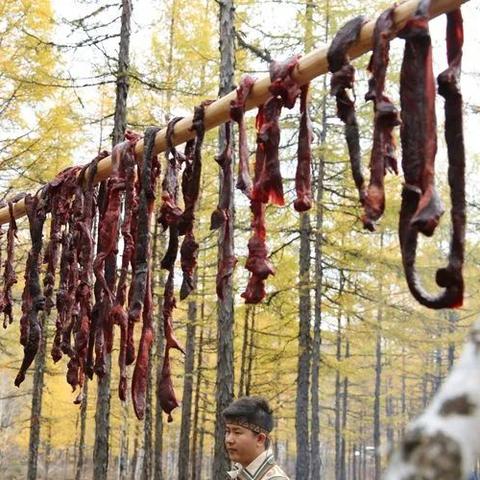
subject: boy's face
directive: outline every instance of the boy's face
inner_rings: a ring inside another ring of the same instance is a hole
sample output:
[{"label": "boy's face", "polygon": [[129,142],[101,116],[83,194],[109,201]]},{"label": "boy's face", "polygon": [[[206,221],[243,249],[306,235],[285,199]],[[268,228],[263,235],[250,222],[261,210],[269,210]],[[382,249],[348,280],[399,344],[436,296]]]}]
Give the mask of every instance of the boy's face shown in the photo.
[{"label": "boy's face", "polygon": [[258,434],[247,428],[234,424],[227,423],[225,433],[225,443],[228,454],[231,460],[234,462],[240,463],[243,467],[246,467],[265,450],[265,443],[266,435],[262,433]]}]

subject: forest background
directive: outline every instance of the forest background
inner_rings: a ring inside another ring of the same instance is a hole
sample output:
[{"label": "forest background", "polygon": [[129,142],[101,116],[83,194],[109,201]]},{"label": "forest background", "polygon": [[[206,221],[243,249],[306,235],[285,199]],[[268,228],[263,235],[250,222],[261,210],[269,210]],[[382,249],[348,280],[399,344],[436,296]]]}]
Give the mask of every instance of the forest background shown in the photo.
[{"label": "forest background", "polygon": [[[408,293],[401,266],[397,226],[402,176],[387,176],[387,210],[375,234],[362,230],[357,199],[350,173],[345,143],[325,76],[312,81],[314,208],[301,216],[292,209],[298,110],[283,112],[281,160],[288,206],[267,208],[268,244],[277,274],[268,281],[267,301],[254,307],[245,306],[241,297],[248,277],[244,267],[250,220],[248,204],[238,191],[235,195],[235,249],[239,260],[234,277],[234,334],[228,346],[234,356],[233,395],[258,394],[266,396],[275,411],[274,451],[278,460],[294,479],[379,479],[388,446],[398,441],[408,421],[422,411],[451,368],[467,330],[480,311],[480,239],[475,230],[480,221],[479,163],[480,97],[478,56],[480,7],[472,1],[463,6],[466,38],[462,77],[467,162],[468,212],[466,263],[466,301],[461,310],[434,312],[418,306]],[[201,100],[218,97],[221,74],[219,12],[232,2],[207,0],[132,0],[130,54],[126,77],[118,66],[122,14],[128,2],[83,0],[1,0],[0,13],[0,199],[21,191],[35,191],[65,166],[89,162],[100,148],[111,149],[116,89],[120,79],[128,78],[127,125],[140,133],[148,125],[165,125],[169,117],[189,114]],[[54,364],[49,355],[55,322],[54,315],[46,321],[46,356],[38,361],[20,390],[12,385],[22,357],[17,321],[0,332],[0,470],[2,479],[26,478],[33,447],[39,453],[35,478],[92,478],[101,461],[104,478],[207,479],[214,470],[218,379],[225,365],[217,364],[219,325],[215,281],[218,254],[216,233],[209,230],[210,216],[218,200],[217,130],[206,135],[200,205],[196,217],[200,250],[196,292],[185,302],[179,302],[175,317],[176,331],[188,353],[173,356],[174,385],[183,405],[174,412],[174,421],[168,424],[157,406],[155,390],[164,353],[158,334],[151,362],[147,417],[144,423],[136,419],[129,401],[123,406],[117,396],[118,367],[112,360],[107,454],[101,460],[95,438],[98,405],[97,382],[92,381],[81,407],[73,404],[74,397],[65,381],[65,360]],[[260,78],[267,73],[269,58],[281,59],[325,45],[345,21],[360,13],[372,18],[390,3],[350,1],[322,2],[243,0],[235,2],[235,82],[245,72]],[[450,221],[446,214],[434,239],[422,241],[418,263],[426,283],[432,287],[433,271],[446,260],[450,232]],[[356,91],[365,171],[368,164],[372,132],[372,106],[362,100],[367,88],[369,54],[353,62],[358,69]],[[19,318],[25,261],[30,241],[26,220],[20,220],[16,257],[15,318]],[[439,132],[437,183],[447,207],[446,152],[443,136],[443,104],[437,101]],[[431,21],[436,74],[445,68],[444,17]],[[403,41],[394,40],[387,89],[397,104]],[[31,428],[32,408],[40,409],[40,431],[32,447]],[[254,112],[247,114],[251,154],[255,143]],[[156,259],[166,247],[160,230],[155,231]],[[156,307],[160,313],[162,271],[157,270]],[[33,384],[33,372],[45,369],[40,384]]]}]

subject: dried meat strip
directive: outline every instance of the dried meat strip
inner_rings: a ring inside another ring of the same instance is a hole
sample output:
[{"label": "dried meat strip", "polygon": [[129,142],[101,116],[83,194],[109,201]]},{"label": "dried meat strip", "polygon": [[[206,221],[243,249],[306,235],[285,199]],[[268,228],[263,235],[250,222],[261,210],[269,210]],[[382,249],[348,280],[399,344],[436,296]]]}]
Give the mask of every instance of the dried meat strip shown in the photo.
[{"label": "dried meat strip", "polygon": [[142,331],[132,381],[132,396],[135,413],[138,419],[143,419],[145,411],[146,381],[149,359],[149,353],[153,341],[152,310],[151,257],[151,223],[153,212],[157,179],[160,173],[160,165],[157,157],[154,152],[156,134],[160,129],[156,127],[150,127],[145,131],[144,142],[144,151],[142,169],[140,179],[140,192],[137,222],[135,261],[135,270],[133,278],[133,290],[128,313],[129,321],[137,322],[141,315],[143,320]]},{"label": "dried meat strip", "polygon": [[393,129],[400,124],[399,114],[392,102],[384,93],[386,72],[388,66],[390,42],[395,33],[394,18],[394,8],[392,7],[383,12],[377,20],[374,31],[374,42],[373,51],[368,68],[372,75],[369,81],[369,89],[364,99],[374,101],[374,112],[375,116],[374,125],[373,144],[370,163],[370,179],[364,202],[364,213],[362,220],[365,228],[371,231],[375,230],[375,224],[383,214],[385,206],[384,179],[386,172],[390,170],[398,174],[398,169],[395,154],[395,143],[393,135]]},{"label": "dried meat strip", "polygon": [[436,295],[429,294],[421,286],[415,266],[418,231],[428,236],[432,234],[444,209],[434,186],[434,164],[436,151],[435,90],[432,66],[431,42],[428,27],[430,1],[422,0],[415,14],[400,34],[406,41],[401,76],[402,127],[401,134],[403,154],[402,164],[405,177],[399,226],[399,232],[403,264],[409,288],[416,300],[423,305],[434,309],[458,307],[462,305],[464,285],[462,271],[464,256],[465,228],[465,158],[462,119],[462,99],[459,84],[463,39],[462,17],[459,9],[447,15],[447,54],[449,66],[438,78],[439,92],[445,99],[445,127],[449,164],[449,180],[452,204],[451,213],[453,229],[448,266],[437,270],[436,283],[445,289]]},{"label": "dried meat strip", "polygon": [[349,21],[338,31],[331,44],[328,50],[327,57],[329,70],[332,74],[331,81],[331,95],[336,96],[337,115],[345,123],[345,135],[347,143],[352,173],[355,184],[358,191],[361,204],[363,205],[365,197],[365,181],[362,173],[359,128],[355,112],[355,105],[354,101],[347,92],[347,89],[353,89],[355,74],[355,69],[350,63],[347,51],[359,37],[361,29],[365,21],[364,16],[359,16]]},{"label": "dried meat strip", "polygon": [[21,343],[24,347],[24,357],[19,371],[14,382],[17,387],[23,382],[27,370],[33,361],[40,345],[42,334],[42,326],[37,313],[45,308],[45,299],[40,284],[40,277],[39,273],[43,240],[43,227],[46,217],[47,203],[45,199],[40,196],[27,195],[25,198],[25,206],[29,222],[29,226],[32,245],[28,256],[25,274],[25,286],[22,298],[22,317],[20,321],[21,329]]},{"label": "dried meat strip", "polygon": [[14,267],[14,257],[15,241],[17,237],[17,227],[13,212],[13,203],[8,201],[8,207],[10,216],[9,225],[7,233],[7,240],[6,257],[4,265],[3,281],[4,280],[3,288],[0,300],[0,313],[4,313],[4,320],[3,325],[5,329],[8,323],[13,323],[13,304],[12,289],[13,285],[17,283],[17,278]]}]

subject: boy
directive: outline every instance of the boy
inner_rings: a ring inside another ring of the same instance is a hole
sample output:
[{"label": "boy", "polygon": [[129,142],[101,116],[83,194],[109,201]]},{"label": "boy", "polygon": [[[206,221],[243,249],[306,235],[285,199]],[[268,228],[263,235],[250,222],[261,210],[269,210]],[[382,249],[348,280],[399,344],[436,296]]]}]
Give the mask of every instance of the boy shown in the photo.
[{"label": "boy", "polygon": [[227,472],[227,479],[248,480],[290,480],[280,467],[276,465],[270,446],[270,433],[273,428],[273,415],[267,401],[263,397],[252,396],[239,398],[223,411],[223,417],[226,424],[225,443],[228,454],[234,465],[234,470]]}]

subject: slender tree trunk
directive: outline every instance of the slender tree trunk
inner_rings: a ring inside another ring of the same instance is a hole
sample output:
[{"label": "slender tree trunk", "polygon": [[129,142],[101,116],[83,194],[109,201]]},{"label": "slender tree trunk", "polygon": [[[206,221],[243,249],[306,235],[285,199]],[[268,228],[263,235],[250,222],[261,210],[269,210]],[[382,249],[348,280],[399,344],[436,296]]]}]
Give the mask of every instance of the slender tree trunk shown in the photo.
[{"label": "slender tree trunk", "polygon": [[251,316],[250,337],[248,345],[247,365],[245,385],[245,395],[250,395],[253,381],[253,362],[255,354],[255,330],[256,312],[256,308],[254,305],[251,309]]},{"label": "slender tree trunk", "polygon": [[203,363],[204,336],[205,314],[205,300],[206,294],[205,290],[206,276],[206,254],[204,250],[201,283],[201,294],[200,319],[200,330],[198,346],[195,391],[194,406],[193,429],[191,463],[191,479],[196,480],[199,478],[197,465],[198,461],[198,457],[197,453],[199,428],[200,403],[201,387],[202,383]]},{"label": "slender tree trunk", "polygon": [[380,480],[381,476],[381,454],[380,450],[381,446],[381,425],[380,421],[381,403],[381,382],[382,366],[381,325],[383,314],[383,309],[381,303],[378,310],[377,319],[376,350],[375,375],[374,407],[374,416],[373,435],[375,466],[374,480]]},{"label": "slender tree trunk", "polygon": [[245,388],[245,378],[246,374],[247,354],[248,343],[249,329],[249,319],[252,309],[250,306],[246,306],[245,310],[244,321],[243,337],[241,358],[240,371],[240,377],[238,393],[238,397],[244,396]]},{"label": "slender tree trunk", "polygon": [[76,464],[76,469],[75,480],[81,480],[83,477],[83,472],[85,453],[85,442],[86,426],[87,418],[88,396],[88,377],[86,377],[83,389],[83,395],[80,410],[80,432],[78,444],[78,458]]},{"label": "slender tree trunk", "polygon": [[42,311],[41,313],[42,335],[38,351],[35,358],[32,395],[32,400],[30,422],[29,452],[28,459],[27,480],[36,480],[37,476],[38,453],[40,440],[40,434],[42,407],[42,396],[43,392],[46,352],[46,337],[45,326],[46,314]]},{"label": "slender tree trunk", "polygon": [[406,354],[405,349],[406,348],[402,347],[402,366],[401,389],[401,414],[402,418],[401,433],[401,437],[403,438],[405,432],[405,428],[407,420],[406,415]]},{"label": "slender tree trunk", "polygon": [[[346,457],[346,436],[347,422],[348,402],[348,398],[349,378],[345,374],[343,384],[343,400],[342,409],[343,407],[342,415],[341,438],[341,450],[340,473],[340,480],[347,480]],[[349,328],[350,321],[347,317],[346,337],[345,344],[345,359],[349,359],[350,355]]]},{"label": "slender tree trunk", "polygon": [[[341,451],[342,447],[341,434],[341,415],[342,411],[341,390],[341,383],[339,365],[338,365],[336,370],[335,383],[335,480],[340,480],[341,472]],[[339,313],[337,320],[336,350],[336,359],[338,363],[341,361],[341,314]]]},{"label": "slender tree trunk", "polygon": [[52,426],[50,421],[48,421],[47,426],[47,437],[45,449],[44,468],[44,475],[45,479],[49,479],[49,471],[51,456],[51,434]]},{"label": "slender tree trunk", "polygon": [[310,335],[311,313],[310,284],[310,216],[304,212],[300,216],[300,244],[299,267],[299,326],[298,349],[297,384],[296,410],[295,419],[297,456],[296,469],[296,478],[308,480],[310,476],[310,456],[308,418],[311,354],[311,339]]},{"label": "slender tree trunk", "polygon": [[125,480],[128,478],[129,464],[129,413],[128,406],[129,408],[128,399],[122,403],[121,408],[120,446],[118,468],[118,480]]},{"label": "slender tree trunk", "polygon": [[[185,363],[181,423],[179,447],[178,460],[178,480],[189,480],[190,454],[190,440],[191,426],[193,383],[195,352],[195,340],[197,317],[197,300],[194,298],[188,302],[188,316],[186,350]],[[196,289],[197,283],[197,279],[195,274],[194,284]]]},{"label": "slender tree trunk", "polygon": [[[322,240],[323,222],[324,161],[323,148],[326,142],[327,128],[327,118],[326,111],[327,97],[326,92],[327,88],[326,75],[323,79],[323,95],[321,111],[321,121],[322,127],[320,141],[320,152],[317,169],[316,188],[316,211],[315,234],[315,288],[313,342],[312,349],[311,416],[311,480],[319,480],[321,476],[320,433],[320,419],[319,382],[322,336],[321,332],[322,316],[323,272],[322,262],[323,244]],[[328,41],[329,15],[329,1],[327,0],[325,16],[325,41]],[[307,2],[307,24],[311,23],[313,3]]]},{"label": "slender tree trunk", "polygon": [[[232,279],[230,279],[224,291],[224,299],[217,302],[217,347],[216,396],[215,440],[213,470],[213,478],[220,479],[224,477],[229,467],[229,460],[225,450],[224,441],[224,425],[222,412],[231,402],[233,398],[234,378],[233,359],[234,361],[233,345],[234,310],[233,299]],[[234,17],[234,7],[233,0],[219,0],[219,30],[220,66],[220,83],[219,96],[223,96],[234,89],[235,50],[234,41],[235,36]],[[221,246],[227,233],[233,246],[234,233],[233,229],[234,221],[233,184],[230,193],[230,219],[228,231],[222,226],[219,233],[218,258],[219,265],[223,260],[223,252]],[[223,151],[226,142],[225,129],[220,127],[219,134],[219,150]],[[220,183],[220,194],[222,196],[223,182]],[[233,164],[229,167],[233,169]]]},{"label": "slender tree trunk", "polygon": [[152,368],[153,358],[152,351],[150,350],[148,359],[147,378],[146,403],[144,427],[144,455],[143,460],[141,480],[150,480],[152,477],[152,468],[153,446],[152,423],[153,419],[152,408]]},{"label": "slender tree trunk", "polygon": [[[129,78],[128,74],[129,64],[130,23],[132,6],[130,0],[122,0],[122,9],[118,69],[116,77],[116,99],[114,115],[114,126],[112,136],[112,146],[122,140],[126,129],[127,101],[129,86]],[[95,441],[93,457],[95,480],[106,480],[108,472],[109,450],[110,404],[111,354],[106,354],[106,374],[98,380],[97,399],[95,422],[96,429],[95,434]],[[108,256],[105,262],[105,277],[112,293],[116,282],[116,262],[114,257]]]}]

